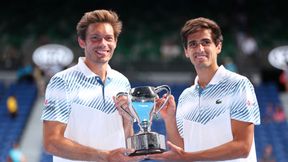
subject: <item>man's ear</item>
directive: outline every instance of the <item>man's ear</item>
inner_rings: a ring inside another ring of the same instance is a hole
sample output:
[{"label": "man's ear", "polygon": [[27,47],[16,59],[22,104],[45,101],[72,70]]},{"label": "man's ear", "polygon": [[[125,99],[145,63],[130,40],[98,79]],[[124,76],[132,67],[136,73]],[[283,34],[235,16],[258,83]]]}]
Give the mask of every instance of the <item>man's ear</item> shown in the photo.
[{"label": "man's ear", "polygon": [[188,58],[189,58],[189,56],[187,48],[184,48],[185,57]]},{"label": "man's ear", "polygon": [[217,52],[219,52],[216,54],[220,54],[222,49],[222,42],[219,42],[216,48],[217,48]]},{"label": "man's ear", "polygon": [[86,45],[84,40],[79,37],[78,38],[78,43],[81,48],[85,48]]},{"label": "man's ear", "polygon": [[117,44],[118,40],[116,37],[115,42],[115,49],[116,49],[118,42]]}]

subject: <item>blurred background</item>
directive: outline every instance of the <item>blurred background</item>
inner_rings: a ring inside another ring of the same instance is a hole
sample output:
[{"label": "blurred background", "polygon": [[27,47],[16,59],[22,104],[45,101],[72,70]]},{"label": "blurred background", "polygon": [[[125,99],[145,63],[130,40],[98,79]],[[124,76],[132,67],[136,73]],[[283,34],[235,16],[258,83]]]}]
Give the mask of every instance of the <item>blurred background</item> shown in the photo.
[{"label": "blurred background", "polygon": [[[179,33],[181,28],[189,18],[205,17],[215,20],[221,27],[224,38],[222,53],[219,55],[218,62],[231,70],[248,77],[254,85],[260,108],[262,125],[255,127],[255,138],[257,154],[259,161],[264,156],[273,156],[276,161],[284,162],[288,161],[288,128],[286,118],[288,111],[288,78],[287,74],[288,60],[288,20],[287,6],[284,0],[256,0],[252,1],[246,0],[207,0],[203,1],[187,0],[168,1],[162,0],[155,1],[145,0],[134,1],[66,0],[23,0],[21,1],[4,1],[0,7],[0,161],[6,161],[10,150],[18,143],[20,149],[24,154],[28,162],[51,162],[51,156],[45,153],[42,148],[42,126],[40,118],[45,88],[51,77],[57,72],[77,63],[78,57],[84,55],[77,42],[76,31],[76,25],[85,12],[97,9],[110,9],[116,11],[123,22],[123,30],[118,41],[118,45],[110,64],[113,68],[118,70],[129,78],[132,86],[143,85],[159,85],[166,84],[170,86],[177,100],[182,90],[191,85],[196,75],[192,64],[184,56]],[[34,56],[39,53],[34,51],[48,44],[57,44],[70,50],[69,60],[67,55],[59,55],[54,51]],[[154,127],[158,132],[166,133],[161,121],[155,121]]]}]

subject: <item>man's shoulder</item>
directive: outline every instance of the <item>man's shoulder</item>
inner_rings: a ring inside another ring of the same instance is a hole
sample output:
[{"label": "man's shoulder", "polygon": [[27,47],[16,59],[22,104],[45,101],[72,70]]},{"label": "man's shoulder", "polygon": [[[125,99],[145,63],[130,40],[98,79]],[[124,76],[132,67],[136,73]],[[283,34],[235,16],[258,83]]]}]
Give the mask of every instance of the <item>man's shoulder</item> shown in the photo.
[{"label": "man's shoulder", "polygon": [[74,65],[74,66],[67,68],[55,74],[55,76],[62,77],[68,75],[70,75],[76,72],[79,72],[79,70],[77,70],[77,65]]},{"label": "man's shoulder", "polygon": [[186,96],[191,96],[191,93],[194,93],[195,89],[195,85],[193,85],[184,89],[179,97],[180,98],[182,98]]},{"label": "man's shoulder", "polygon": [[249,79],[245,76],[228,70],[227,71],[224,79],[227,80],[228,80],[232,82],[236,82],[249,81]]},{"label": "man's shoulder", "polygon": [[58,79],[64,80],[75,79],[75,78],[83,76],[82,72],[78,70],[77,66],[72,66],[57,73],[50,79],[54,80],[53,79],[59,80]]},{"label": "man's shoulder", "polygon": [[110,69],[111,76],[119,78],[125,79],[129,80],[128,79],[125,75],[118,71],[114,69]]}]

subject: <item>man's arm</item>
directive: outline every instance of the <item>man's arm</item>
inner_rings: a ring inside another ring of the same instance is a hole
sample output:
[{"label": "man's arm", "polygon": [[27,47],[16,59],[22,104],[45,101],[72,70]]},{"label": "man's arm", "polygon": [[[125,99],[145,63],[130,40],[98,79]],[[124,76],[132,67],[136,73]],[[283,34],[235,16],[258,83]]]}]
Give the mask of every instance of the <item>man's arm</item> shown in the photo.
[{"label": "man's arm", "polygon": [[66,126],[66,124],[54,121],[44,121],[43,124],[44,147],[46,151],[54,155],[65,158],[69,159],[78,160],[96,160],[103,161],[107,158],[108,152],[104,151],[96,150],[92,148],[85,146],[79,144],[71,140],[64,137],[64,133]]},{"label": "man's arm", "polygon": [[[179,134],[176,122],[176,105],[175,100],[173,95],[167,96],[169,98],[167,103],[160,112],[165,124],[166,130],[167,140],[176,145],[182,148],[184,148],[184,143],[183,139]],[[158,100],[157,103],[158,105],[162,105],[162,104],[166,98],[166,96],[163,98]]]},{"label": "man's arm", "polygon": [[203,151],[195,152],[196,153],[191,153],[191,156],[193,160],[225,160],[241,158],[245,158],[248,156],[251,149],[252,144],[254,135],[254,124],[252,123],[243,122],[235,120],[231,120],[232,127],[233,139],[232,141],[214,148]]},{"label": "man's arm", "polygon": [[122,116],[123,122],[123,127],[125,135],[125,139],[127,139],[127,138],[132,136],[134,135],[133,124],[133,118],[128,119]]},{"label": "man's arm", "polygon": [[43,124],[44,147],[46,151],[54,155],[68,159],[74,160],[97,161],[101,161],[105,162],[110,161],[130,161],[141,160],[144,158],[142,157],[134,157],[132,158],[125,155],[127,151],[131,152],[134,150],[130,150],[122,148],[117,149],[109,151],[99,150],[86,146],[77,143],[71,140],[64,137],[64,133],[66,126],[67,125],[60,122],[52,121],[44,121]]},{"label": "man's arm", "polygon": [[166,159],[177,161],[177,160],[182,161],[187,161],[210,160],[227,160],[231,159],[244,158],[248,156],[252,145],[254,134],[254,124],[235,120],[232,120],[232,126],[233,140],[217,147],[201,151],[195,152],[185,152],[180,148],[174,145],[168,145],[171,147],[171,151],[161,154],[148,156],[151,157],[149,158],[161,160]]},{"label": "man's arm", "polygon": [[117,109],[119,113],[122,117],[123,122],[123,126],[125,135],[125,139],[128,139],[126,138],[134,135],[133,124],[134,116],[133,118],[132,114],[129,109],[129,104],[128,97],[124,95],[122,96],[116,96],[118,97],[113,96],[113,100]]}]

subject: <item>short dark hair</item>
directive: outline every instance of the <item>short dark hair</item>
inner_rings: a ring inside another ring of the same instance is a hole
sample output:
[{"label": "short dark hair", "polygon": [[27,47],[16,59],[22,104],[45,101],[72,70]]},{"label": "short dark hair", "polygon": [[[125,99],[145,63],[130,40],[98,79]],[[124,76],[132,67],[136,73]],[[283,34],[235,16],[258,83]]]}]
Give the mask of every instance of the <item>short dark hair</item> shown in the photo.
[{"label": "short dark hair", "polygon": [[122,23],[119,18],[116,12],[109,10],[93,10],[95,11],[87,12],[85,13],[78,23],[76,28],[78,37],[79,37],[83,40],[87,39],[86,38],[86,31],[90,24],[97,23],[107,23],[111,24],[112,27],[114,32],[114,38],[117,40],[122,30]]},{"label": "short dark hair", "polygon": [[187,48],[187,36],[198,31],[202,29],[210,29],[211,31],[212,37],[212,41],[217,45],[221,42],[223,42],[223,38],[220,27],[219,27],[217,23],[207,18],[200,17],[198,18],[188,20],[182,28],[180,33],[181,37],[182,43],[185,49]]}]

